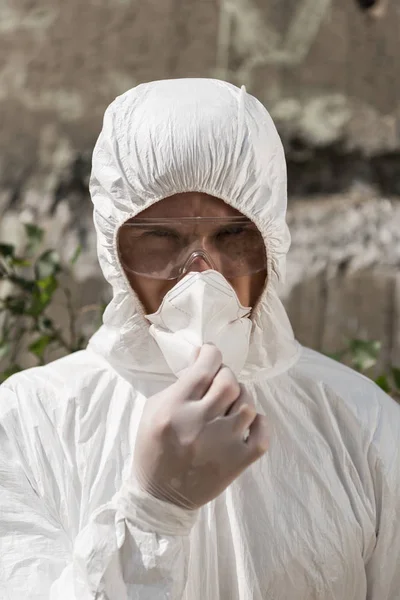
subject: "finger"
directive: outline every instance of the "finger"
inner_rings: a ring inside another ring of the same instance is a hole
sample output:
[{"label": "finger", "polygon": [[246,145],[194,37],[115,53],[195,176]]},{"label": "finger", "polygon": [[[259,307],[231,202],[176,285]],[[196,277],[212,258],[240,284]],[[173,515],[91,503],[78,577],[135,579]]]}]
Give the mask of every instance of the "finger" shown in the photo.
[{"label": "finger", "polygon": [[222,364],[222,354],[214,344],[204,344],[201,348],[196,361],[178,380],[174,385],[175,389],[179,391],[183,399],[198,399],[202,398],[210,386],[215,376],[218,372]]},{"label": "finger", "polygon": [[231,412],[227,418],[231,421],[232,429],[234,435],[240,437],[242,440],[245,433],[250,427],[255,419],[257,415],[256,408],[252,405],[240,399],[236,409]]},{"label": "finger", "polygon": [[250,464],[262,456],[268,450],[270,437],[269,438],[268,420],[265,415],[257,414],[250,427],[249,435],[246,442],[244,442],[246,449],[247,457],[250,462],[247,464]]},{"label": "finger", "polygon": [[236,399],[240,396],[242,390],[233,372],[227,366],[222,366],[212,382],[207,392],[200,401],[200,405],[203,411],[203,417],[206,422],[210,421],[219,416],[224,416],[229,408],[234,404]]},{"label": "finger", "polygon": [[255,405],[254,399],[247,389],[242,385],[240,385],[241,392],[239,396],[234,403],[231,404],[225,414],[225,416],[238,412],[239,408],[244,404],[248,404],[254,407]]},{"label": "finger", "polygon": [[199,355],[201,348],[202,347],[195,347],[192,352],[190,357],[188,366],[181,370],[177,375],[178,378],[180,378],[193,366],[197,359]]}]

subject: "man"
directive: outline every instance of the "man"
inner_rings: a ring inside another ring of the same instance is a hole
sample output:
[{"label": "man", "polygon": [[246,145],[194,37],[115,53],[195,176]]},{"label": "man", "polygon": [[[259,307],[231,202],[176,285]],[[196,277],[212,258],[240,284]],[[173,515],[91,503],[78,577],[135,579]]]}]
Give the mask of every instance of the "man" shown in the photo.
[{"label": "man", "polygon": [[182,79],[143,84],[116,99],[106,111],[103,128],[94,152],[91,185],[100,265],[114,292],[101,327],[84,351],[12,377],[1,387],[0,574],[4,598],[20,599],[83,600],[173,599],[186,600],[394,600],[400,597],[400,408],[367,378],[297,343],[277,293],[290,239],[285,221],[286,203],[285,159],[280,139],[265,108],[242,88],[210,79]]}]

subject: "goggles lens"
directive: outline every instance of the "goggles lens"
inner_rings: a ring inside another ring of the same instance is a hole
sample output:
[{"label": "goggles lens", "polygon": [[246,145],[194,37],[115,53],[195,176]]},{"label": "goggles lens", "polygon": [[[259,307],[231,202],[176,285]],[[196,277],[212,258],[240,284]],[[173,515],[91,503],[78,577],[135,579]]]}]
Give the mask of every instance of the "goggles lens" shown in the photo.
[{"label": "goggles lens", "polygon": [[149,218],[137,219],[133,222],[123,224],[118,231],[118,250],[121,263],[125,270],[140,275],[158,279],[168,280],[177,279],[190,270],[195,270],[194,265],[196,261],[203,260],[213,269],[218,271],[227,278],[233,278],[258,272],[266,268],[266,257],[265,246],[261,235],[254,223],[245,217],[226,218],[190,217],[180,219],[168,218],[163,219]]}]

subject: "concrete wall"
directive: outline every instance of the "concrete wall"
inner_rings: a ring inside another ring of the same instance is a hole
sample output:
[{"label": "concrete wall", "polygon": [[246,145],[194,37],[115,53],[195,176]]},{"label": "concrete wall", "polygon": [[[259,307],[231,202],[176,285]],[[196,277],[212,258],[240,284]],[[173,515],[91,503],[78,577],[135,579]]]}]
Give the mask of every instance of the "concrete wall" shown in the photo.
[{"label": "concrete wall", "polygon": [[105,106],[117,95],[140,82],[161,78],[189,76],[217,76],[246,86],[270,109],[290,150],[294,153],[303,143],[316,147],[342,142],[347,151],[356,150],[371,154],[397,151],[400,143],[400,62],[398,58],[398,42],[400,35],[400,6],[396,0],[388,1],[384,16],[374,19],[361,12],[357,0],[202,0],[198,2],[191,0],[97,0],[61,2],[56,0],[33,2],[1,0],[0,5],[0,187],[15,195],[27,188],[54,189],[54,175],[78,153],[90,151],[98,133]]},{"label": "concrete wall", "polygon": [[348,339],[360,338],[381,341],[382,349],[375,373],[391,364],[400,365],[400,201],[376,198],[365,188],[359,187],[346,194],[320,198],[300,200],[291,205],[288,216],[289,226],[292,232],[292,245],[289,253],[287,281],[282,293],[293,327],[300,342],[319,350],[333,353],[345,346]]}]

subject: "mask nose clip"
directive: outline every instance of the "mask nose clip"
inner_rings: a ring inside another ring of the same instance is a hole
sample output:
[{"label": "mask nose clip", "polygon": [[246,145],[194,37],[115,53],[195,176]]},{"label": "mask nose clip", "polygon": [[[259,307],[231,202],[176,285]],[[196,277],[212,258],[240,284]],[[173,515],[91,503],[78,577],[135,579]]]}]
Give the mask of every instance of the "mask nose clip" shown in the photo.
[{"label": "mask nose clip", "polygon": [[203,250],[199,250],[193,251],[188,258],[182,267],[181,266],[179,277],[189,272],[191,266],[198,258],[202,259],[209,265],[212,270],[217,270],[216,266],[209,255]]}]

